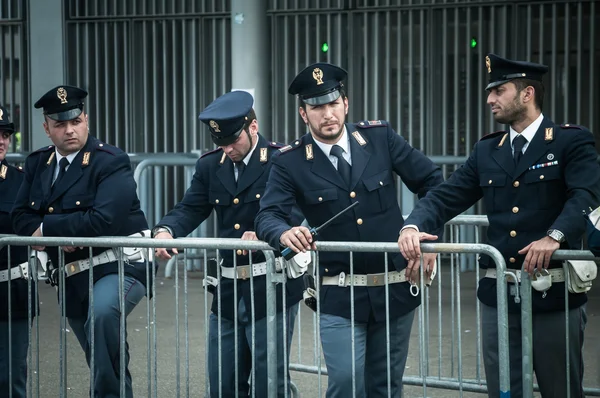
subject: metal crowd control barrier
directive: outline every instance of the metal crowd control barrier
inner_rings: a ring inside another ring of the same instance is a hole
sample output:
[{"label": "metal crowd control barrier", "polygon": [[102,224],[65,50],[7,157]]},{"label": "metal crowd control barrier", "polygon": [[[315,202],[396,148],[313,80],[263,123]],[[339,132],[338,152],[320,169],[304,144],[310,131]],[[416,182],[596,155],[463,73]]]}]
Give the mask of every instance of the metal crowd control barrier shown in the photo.
[{"label": "metal crowd control barrier", "polygon": [[[146,392],[140,393],[144,388],[137,387],[135,396],[161,397],[171,393],[178,397],[182,395],[188,397],[201,395],[198,389],[202,389],[208,397],[208,376],[198,383],[197,376],[190,373],[190,342],[193,337],[190,332],[188,312],[193,301],[188,296],[188,272],[184,267],[183,308],[184,342],[184,352],[185,358],[183,364],[181,359],[180,304],[179,299],[180,293],[178,269],[176,266],[174,283],[175,291],[175,317],[174,336],[166,336],[168,343],[161,346],[163,352],[174,345],[175,353],[175,367],[170,363],[162,367],[163,371],[159,373],[159,356],[158,331],[156,325],[163,315],[171,315],[172,311],[166,310],[161,314],[157,314],[157,283],[152,284],[152,294],[155,299],[146,299],[146,342],[142,352],[131,356],[130,366],[141,356],[146,356],[146,375],[147,385]],[[64,315],[60,317],[58,353],[58,366],[54,366],[41,368],[39,357],[41,348],[40,337],[44,338],[50,331],[47,327],[43,327],[43,335],[40,329],[40,319],[44,312],[29,324],[28,343],[30,347],[28,362],[28,396],[39,398],[41,393],[50,393],[52,397],[82,396],[87,395],[86,380],[87,376],[81,372],[80,368],[69,366],[67,348],[69,329]],[[45,237],[41,238],[8,236],[4,235],[0,239],[0,248],[7,246],[71,246],[88,248],[95,247],[137,247],[148,248],[173,247],[175,241],[124,237],[76,238]],[[240,249],[264,251],[268,263],[274,262],[274,256],[270,248],[266,243],[258,241],[244,241],[236,239],[211,239],[183,238],[176,241],[176,247],[182,249],[203,249],[207,258],[206,250],[231,250]],[[126,360],[124,346],[126,338],[123,292],[123,285],[125,261],[119,258],[120,324],[120,362],[122,370]],[[208,346],[208,333],[205,333],[204,344],[196,342],[196,349],[200,348],[199,358],[203,360],[198,368],[202,369],[208,358],[200,352]],[[65,274],[60,272],[61,278],[58,293],[60,302],[64,305],[64,288]],[[204,297],[205,316],[204,321],[205,329],[208,329],[208,296],[205,292]],[[78,392],[69,392],[74,390],[71,379],[67,377],[69,371],[77,374],[75,378],[79,388]],[[121,372],[120,381],[120,396],[125,397],[125,372]],[[161,378],[161,384],[176,384],[170,388],[164,388],[158,384],[162,373],[171,374],[173,379]],[[52,373],[52,377],[43,379],[52,384],[40,387],[40,379],[43,373]],[[89,387],[94,383],[94,361],[90,364]],[[147,271],[156,277],[155,268],[146,262]],[[89,294],[93,286],[93,270],[89,275]],[[79,364],[84,355],[79,351],[74,360]],[[268,295],[267,302],[275,301],[276,297]],[[195,392],[189,387],[192,380],[195,384]],[[185,372],[181,386],[181,366]],[[53,304],[44,303],[46,312]],[[90,304],[93,312],[93,295],[90,295]],[[59,391],[49,392],[55,384]],[[92,358],[95,347],[92,342]],[[53,343],[44,347],[56,347]],[[33,303],[29,302],[30,314]],[[32,339],[35,332],[35,345]],[[223,363],[223,367],[232,365]],[[35,351],[35,361],[32,356]],[[43,283],[37,285],[43,287]],[[158,393],[160,387],[162,392]]]},{"label": "metal crowd control barrier", "polygon": [[[504,396],[510,396],[508,340],[508,333],[506,267],[503,257],[496,249],[488,245],[478,244],[459,244],[438,243],[434,244],[422,244],[423,252],[448,253],[482,253],[490,255],[497,265],[498,287],[497,291],[498,307],[498,331],[500,376],[500,393]],[[455,381],[427,376],[427,359],[426,346],[423,335],[419,332],[420,344],[420,370],[421,376],[405,376],[403,380],[404,384],[423,386],[423,395],[427,397],[427,387],[444,388],[483,392],[487,391],[485,387],[475,383],[470,383],[461,379]],[[384,243],[334,242],[323,242],[317,241],[317,252],[313,259],[318,261],[318,252],[324,251],[347,252],[351,255],[355,252],[398,252],[397,243]],[[321,356],[317,354],[315,366],[290,363],[290,369],[302,372],[318,374],[318,391],[322,390],[322,383],[321,376],[327,374],[326,368],[322,367],[322,361]],[[268,289],[274,290],[277,283],[282,283],[286,276],[276,272],[273,267],[268,274],[267,285]],[[419,311],[419,331],[425,330],[425,317]],[[270,369],[269,382],[276,383],[277,376],[274,369]],[[318,324],[320,316],[320,306],[318,306],[316,316]],[[351,298],[351,314],[354,310],[354,306]],[[269,394],[269,398],[275,397],[277,393]],[[349,275],[353,274],[352,265]],[[320,278],[317,271],[316,279]],[[276,355],[272,350],[270,355]],[[273,312],[268,316],[274,316]]]}]

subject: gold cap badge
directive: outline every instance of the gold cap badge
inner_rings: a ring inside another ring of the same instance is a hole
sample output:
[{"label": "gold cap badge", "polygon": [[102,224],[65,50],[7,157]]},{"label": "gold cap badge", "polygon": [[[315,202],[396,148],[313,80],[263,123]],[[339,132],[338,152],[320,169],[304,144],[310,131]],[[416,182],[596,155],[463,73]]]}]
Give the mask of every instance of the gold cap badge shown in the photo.
[{"label": "gold cap badge", "polygon": [[485,62],[487,69],[488,73],[491,73],[491,62],[489,56],[486,56],[485,61]]},{"label": "gold cap badge", "polygon": [[322,79],[323,77],[323,73],[321,69],[319,68],[315,68],[313,71],[313,78],[317,81],[317,85],[320,85],[324,83]]},{"label": "gold cap badge", "polygon": [[62,87],[61,87],[57,89],[57,97],[61,100],[61,104],[66,104],[67,102],[67,94],[66,90]]},{"label": "gold cap badge", "polygon": [[214,120],[210,120],[209,125],[215,132],[221,132],[218,124]]}]

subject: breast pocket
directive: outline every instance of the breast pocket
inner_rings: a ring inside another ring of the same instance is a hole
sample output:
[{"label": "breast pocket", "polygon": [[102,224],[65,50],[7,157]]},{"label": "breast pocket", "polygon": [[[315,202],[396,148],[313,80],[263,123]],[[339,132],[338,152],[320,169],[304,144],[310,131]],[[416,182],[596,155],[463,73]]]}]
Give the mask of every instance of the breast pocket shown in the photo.
[{"label": "breast pocket", "polygon": [[484,201],[487,212],[493,212],[502,208],[502,196],[499,192],[506,186],[507,178],[506,174],[492,173],[482,173],[480,176],[480,186],[483,192]]},{"label": "breast pocket", "polygon": [[65,196],[62,200],[62,209],[67,212],[81,209],[85,209],[93,207],[94,203],[94,199],[95,199],[93,195],[71,195]]},{"label": "breast pocket", "polygon": [[[380,211],[385,210],[390,207],[397,204],[396,188],[394,182],[394,177],[390,170],[386,170],[367,178],[363,179],[363,183],[366,189],[369,193],[377,195],[377,200],[372,204],[378,203]],[[369,203],[371,206],[372,200]]]},{"label": "breast pocket", "polygon": [[529,194],[535,198],[537,206],[542,209],[552,208],[558,205],[564,201],[565,185],[562,176],[561,169],[557,166],[551,166],[528,171],[523,178]]},{"label": "breast pocket", "polygon": [[315,205],[330,202],[338,199],[337,188],[327,188],[323,189],[307,191],[304,194],[304,199],[307,205]]},{"label": "breast pocket", "polygon": [[209,190],[209,203],[216,206],[228,206],[232,203],[232,198],[230,194],[226,192],[219,191],[215,191],[211,190],[210,192]]}]

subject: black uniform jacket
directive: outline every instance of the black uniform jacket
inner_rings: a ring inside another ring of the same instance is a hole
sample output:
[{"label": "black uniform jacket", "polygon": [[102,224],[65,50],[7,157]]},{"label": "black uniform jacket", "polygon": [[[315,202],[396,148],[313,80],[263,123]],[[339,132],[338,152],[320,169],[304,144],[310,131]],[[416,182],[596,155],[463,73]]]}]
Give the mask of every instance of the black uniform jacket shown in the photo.
[{"label": "black uniform jacket", "polygon": [[[4,159],[0,164],[0,234],[15,234],[10,218],[10,214],[16,197],[24,175],[21,169],[8,165]],[[17,279],[10,282],[11,294],[11,301],[12,319],[20,319],[28,317],[28,282],[24,279]],[[27,246],[11,246],[10,251],[10,265],[8,257],[8,247],[2,247],[0,250],[0,270],[6,270],[28,261]],[[0,320],[8,320],[8,282],[0,282]],[[31,287],[31,294],[32,314],[35,315],[37,304],[37,300],[36,287],[32,280]]]},{"label": "black uniform jacket", "polygon": [[[130,161],[126,153],[89,135],[87,142],[76,156],[63,177],[52,190],[52,178],[56,167],[55,150],[54,146],[45,147],[29,155],[24,168],[25,180],[19,191],[12,214],[13,227],[19,235],[31,236],[43,222],[43,236],[69,237],[127,236],[148,229],[147,221],[140,207]],[[88,304],[89,275],[87,271],[72,276],[66,279],[66,302],[67,316],[72,317],[86,316]],[[135,265],[124,264],[125,273],[136,278],[145,285],[146,281],[146,266],[142,263],[131,263]],[[105,275],[118,272],[118,262],[113,262],[94,267],[94,280],[96,281]],[[83,248],[71,253],[64,253],[65,264],[89,257],[89,248]],[[58,248],[48,246],[46,250],[53,264],[58,265]],[[107,248],[93,248],[93,256],[103,252]]]},{"label": "black uniform jacket", "polygon": [[[327,241],[395,242],[404,223],[397,196],[396,175],[400,176],[406,186],[421,197],[443,181],[442,172],[424,154],[413,148],[384,121],[365,121],[355,124],[346,123],[346,130],[349,135],[351,159],[351,188],[345,185],[341,176],[310,134],[306,134],[289,147],[283,148],[278,156],[274,157],[271,174],[256,222],[256,229],[259,239],[265,240],[273,247],[279,246],[280,235],[294,223],[289,216],[292,206],[297,203],[311,226],[318,226],[354,202],[359,201],[358,205],[341,216],[319,233],[319,240]],[[355,320],[359,322],[366,322],[373,316],[377,322],[385,319],[385,287],[354,287]],[[321,312],[351,318],[350,288],[331,286],[322,286],[320,296]],[[409,283],[389,284],[389,299],[390,317],[395,318],[411,311],[419,305],[420,297],[413,297],[409,292]],[[319,256],[320,276],[333,276],[350,272],[350,253],[322,252]],[[354,253],[353,272],[357,274],[383,273],[385,269],[385,253]],[[406,262],[399,252],[389,253],[388,267],[389,271],[405,269]]]},{"label": "black uniform jacket", "polygon": [[[222,238],[241,238],[244,232],[254,230],[254,220],[259,208],[259,202],[265,192],[265,188],[271,165],[271,154],[282,146],[259,136],[258,142],[246,167],[236,184],[233,161],[220,149],[206,153],[198,160],[192,182],[181,201],[156,225],[169,226],[176,237],[185,237],[199,225],[215,210],[218,222],[218,236]],[[221,292],[221,315],[229,319],[234,319],[234,287],[234,279],[221,278],[220,284]],[[265,288],[266,276],[260,276],[253,279],[255,314],[255,319],[262,319],[266,314]],[[295,280],[287,279],[287,306],[295,304],[302,298],[303,284],[301,278]],[[238,267],[249,264],[249,255],[239,255],[231,251],[220,251],[224,267],[233,267],[233,257],[235,254]],[[237,279],[238,299],[243,298],[246,307],[250,312],[251,304],[250,280]],[[264,255],[261,251],[252,254],[252,264],[266,261]],[[215,295],[212,305],[212,313],[218,313],[218,302]],[[296,210],[293,215],[297,223],[302,222],[303,216]],[[277,298],[281,297],[281,288],[279,284]],[[277,309],[281,310],[281,302],[278,298]]]},{"label": "black uniform jacket", "polygon": [[[487,231],[487,241],[502,253],[508,268],[520,269],[525,256],[517,253],[530,243],[546,236],[549,229],[557,229],[566,235],[566,241],[561,245],[561,249],[580,249],[582,236],[586,227],[582,212],[590,207],[595,208],[600,200],[600,168],[598,164],[593,135],[583,127],[571,125],[557,125],[545,117],[543,122],[526,149],[518,165],[514,164],[509,132],[503,131],[487,135],[476,144],[467,162],[444,183],[420,201],[406,222],[417,225],[421,231],[433,230],[483,198],[490,225]],[[533,289],[533,311],[548,311],[564,309],[564,283],[553,283],[545,298]],[[496,306],[496,279],[484,278],[479,282],[478,297],[484,304]],[[579,307],[588,300],[585,294],[570,294],[570,308]],[[481,256],[480,265],[483,269],[496,267],[488,256]],[[509,297],[509,310],[515,312],[520,311],[519,306]],[[562,267],[561,261],[551,262],[550,268]]]}]

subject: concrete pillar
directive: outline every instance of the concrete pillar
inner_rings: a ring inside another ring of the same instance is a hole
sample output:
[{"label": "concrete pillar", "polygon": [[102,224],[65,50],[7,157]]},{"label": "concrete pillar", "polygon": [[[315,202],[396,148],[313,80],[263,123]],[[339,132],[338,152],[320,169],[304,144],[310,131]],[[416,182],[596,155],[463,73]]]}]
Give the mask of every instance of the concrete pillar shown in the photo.
[{"label": "concrete pillar", "polygon": [[272,116],[270,110],[271,95],[270,91],[269,78],[271,67],[270,41],[268,35],[267,0],[231,0],[231,34],[232,89],[239,89],[248,91],[255,97],[255,109],[259,123],[259,131],[268,138],[272,138],[271,124]]},{"label": "concrete pillar", "polygon": [[65,70],[65,54],[63,30],[64,24],[63,0],[28,0],[29,4],[28,8],[29,12],[27,27],[29,31],[30,89],[30,127],[32,131],[32,150],[51,144],[42,127],[43,117],[40,109],[36,109],[32,106],[43,94],[56,85],[64,84]]}]

